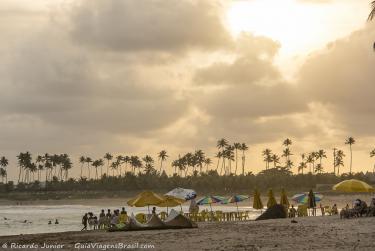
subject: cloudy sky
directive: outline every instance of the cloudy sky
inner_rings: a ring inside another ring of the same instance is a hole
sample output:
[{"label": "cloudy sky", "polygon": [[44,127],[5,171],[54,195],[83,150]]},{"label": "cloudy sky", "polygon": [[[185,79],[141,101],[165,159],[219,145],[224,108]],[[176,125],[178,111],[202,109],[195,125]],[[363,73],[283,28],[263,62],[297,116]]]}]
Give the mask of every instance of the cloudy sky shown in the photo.
[{"label": "cloudy sky", "polygon": [[[375,105],[373,98],[375,91],[375,54],[372,50],[372,44],[375,39],[375,24],[366,22],[370,6],[368,0],[201,0],[108,0],[104,1],[82,0],[77,1],[57,0],[1,0],[0,8],[0,154],[10,158],[10,175],[16,175],[16,153],[28,150],[34,153],[69,153],[76,160],[81,154],[99,158],[106,152],[155,156],[158,151],[166,149],[172,159],[188,150],[203,149],[212,157],[217,139],[223,137],[232,142],[246,142],[249,146],[247,169],[256,173],[264,167],[260,154],[266,146],[280,154],[282,140],[287,137],[292,138],[293,161],[298,162],[300,153],[324,148],[330,157],[334,146],[349,152],[344,142],[346,137],[352,136],[358,141],[354,146],[354,171],[372,170],[372,162],[368,154],[375,146]],[[323,162],[326,171],[332,171],[332,157]],[[349,158],[343,171],[348,171]]]}]

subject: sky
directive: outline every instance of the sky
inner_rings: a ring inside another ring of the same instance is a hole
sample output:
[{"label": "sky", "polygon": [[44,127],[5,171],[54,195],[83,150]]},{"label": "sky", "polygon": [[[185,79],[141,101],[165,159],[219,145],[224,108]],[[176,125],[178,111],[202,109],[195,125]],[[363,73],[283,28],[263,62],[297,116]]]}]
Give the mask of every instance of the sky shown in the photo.
[{"label": "sky", "polygon": [[[231,142],[248,143],[246,170],[256,173],[264,168],[261,153],[266,147],[281,155],[283,140],[288,137],[293,141],[291,148],[295,165],[299,162],[301,153],[325,149],[329,158],[322,162],[326,172],[332,172],[332,151],[334,147],[341,149],[349,156],[348,146],[344,144],[346,138],[351,135],[357,141],[353,148],[353,171],[372,171],[374,160],[369,159],[369,153],[375,146],[375,104],[372,99],[375,92],[375,54],[371,48],[375,37],[375,24],[366,21],[370,8],[368,0],[211,0],[111,0],[103,1],[81,0],[74,1],[64,0],[2,0],[0,6],[0,155],[8,157],[10,178],[15,177],[17,172],[16,154],[27,150],[35,155],[46,153],[69,153],[75,162],[82,155],[100,159],[106,152],[125,155],[156,156],[159,151],[165,149],[170,157],[168,162],[187,152],[202,149],[213,159],[217,139],[224,137]],[[345,158],[344,173],[349,169],[349,158]],[[76,175],[80,171],[77,166],[71,174]]]}]

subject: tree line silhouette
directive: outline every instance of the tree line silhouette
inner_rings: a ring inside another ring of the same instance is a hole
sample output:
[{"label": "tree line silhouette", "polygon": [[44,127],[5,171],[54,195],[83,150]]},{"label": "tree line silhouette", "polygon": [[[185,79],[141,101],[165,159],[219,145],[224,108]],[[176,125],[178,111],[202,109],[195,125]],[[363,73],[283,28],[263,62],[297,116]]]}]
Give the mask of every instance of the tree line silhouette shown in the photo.
[{"label": "tree line silhouette", "polygon": [[[262,156],[266,168],[256,175],[251,172],[245,173],[246,159],[246,153],[249,148],[246,143],[236,143],[231,144],[224,138],[217,141],[216,164],[201,150],[186,153],[171,161],[173,176],[168,176],[163,165],[169,157],[166,150],[160,151],[157,155],[157,166],[154,159],[148,154],[143,157],[135,156],[113,155],[109,153],[104,154],[103,158],[95,159],[85,156],[79,157],[80,169],[80,176],[75,179],[69,176],[69,171],[74,167],[68,154],[50,154],[38,155],[34,161],[30,152],[20,153],[17,157],[18,172],[17,189],[26,189],[32,187],[36,189],[40,188],[42,183],[50,190],[78,188],[83,189],[111,189],[115,187],[119,189],[125,188],[130,189],[146,189],[150,183],[156,188],[162,188],[169,185],[180,186],[184,184],[191,186],[193,182],[198,182],[198,188],[204,185],[211,187],[215,180],[225,182],[236,180],[234,187],[244,185],[254,184],[258,186],[267,182],[258,183],[267,176],[277,184],[283,184],[284,179],[296,179],[291,184],[300,183],[296,180],[312,179],[320,183],[337,181],[344,177],[353,176],[352,169],[353,158],[352,147],[356,142],[353,137],[348,137],[344,143],[349,145],[350,157],[350,168],[348,174],[339,174],[344,166],[344,151],[333,147],[333,173],[324,173],[323,159],[328,158],[325,150],[321,149],[307,153],[300,154],[300,161],[297,167],[297,174],[293,175],[291,170],[294,164],[290,156],[294,155],[292,151],[292,140],[287,138],[282,142],[283,150],[280,156],[268,148],[262,151]],[[9,184],[6,189],[13,190],[14,181],[8,181],[7,168],[9,162],[6,157],[0,157],[0,174],[3,184]],[[368,180],[374,175],[368,172],[363,178]],[[375,157],[375,148],[370,153],[370,157]],[[305,178],[295,178],[300,176]],[[231,189],[226,185],[226,189]]]}]

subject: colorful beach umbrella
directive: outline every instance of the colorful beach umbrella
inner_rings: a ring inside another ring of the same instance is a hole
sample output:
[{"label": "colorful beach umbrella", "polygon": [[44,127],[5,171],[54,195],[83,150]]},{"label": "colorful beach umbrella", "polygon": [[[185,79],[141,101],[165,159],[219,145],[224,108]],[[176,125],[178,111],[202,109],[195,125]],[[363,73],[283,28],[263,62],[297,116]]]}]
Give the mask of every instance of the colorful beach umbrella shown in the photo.
[{"label": "colorful beach umbrella", "polygon": [[373,192],[375,191],[374,187],[373,187],[366,183],[362,181],[354,179],[349,179],[351,180],[345,180],[333,186],[333,190],[337,191],[346,192]]},{"label": "colorful beach umbrella", "polygon": [[287,196],[287,195],[284,188],[282,188],[280,202],[280,204],[286,206],[284,207],[289,208],[289,202]]},{"label": "colorful beach umbrella", "polygon": [[165,194],[166,195],[175,197],[180,199],[189,200],[196,198],[197,194],[194,190],[190,189],[186,189],[178,187],[172,190]]},{"label": "colorful beach umbrella", "polygon": [[[308,202],[308,193],[306,192],[307,193],[302,193],[294,195],[292,198],[292,200],[299,204],[307,204]],[[318,193],[314,192],[315,202],[319,202],[323,199],[323,195]]]},{"label": "colorful beach umbrella", "polygon": [[261,200],[259,191],[256,188],[254,192],[253,207],[255,209],[263,209],[263,204]]},{"label": "colorful beach umbrella", "polygon": [[200,205],[210,205],[210,208],[212,212],[212,207],[211,205],[215,203],[219,203],[225,200],[227,198],[220,196],[208,196],[204,197],[197,201],[197,204]]},{"label": "colorful beach umbrella", "polygon": [[237,208],[237,212],[239,211],[238,209],[238,205],[237,203],[250,198],[248,197],[250,196],[242,195],[235,195],[227,199],[225,199],[221,202],[222,204],[235,203]]},{"label": "colorful beach umbrella", "polygon": [[272,189],[269,189],[268,193],[268,197],[267,208],[269,208],[277,204],[276,200],[273,193]]}]

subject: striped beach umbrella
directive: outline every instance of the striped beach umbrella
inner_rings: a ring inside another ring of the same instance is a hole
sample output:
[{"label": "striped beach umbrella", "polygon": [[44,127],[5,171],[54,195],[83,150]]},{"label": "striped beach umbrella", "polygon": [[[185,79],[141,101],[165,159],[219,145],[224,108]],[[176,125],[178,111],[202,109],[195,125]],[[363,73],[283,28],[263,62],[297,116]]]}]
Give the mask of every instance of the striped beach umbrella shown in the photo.
[{"label": "striped beach umbrella", "polygon": [[[292,200],[296,202],[296,203],[303,204],[307,204],[308,202],[308,193],[299,193],[301,194],[297,194],[292,197]],[[322,200],[323,196],[324,195],[314,192],[315,202],[320,202]]]},{"label": "striped beach umbrella", "polygon": [[222,201],[221,203],[223,204],[234,203],[236,204],[237,210],[238,212],[238,205],[237,203],[250,198],[248,197],[250,196],[242,195],[235,195],[231,197]]},{"label": "striped beach umbrella", "polygon": [[210,205],[210,208],[212,212],[212,207],[211,205],[215,203],[219,203],[225,200],[227,198],[220,196],[208,196],[204,197],[197,201],[197,204],[200,205]]}]

